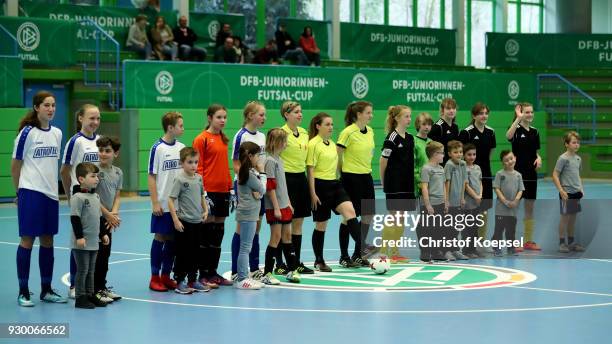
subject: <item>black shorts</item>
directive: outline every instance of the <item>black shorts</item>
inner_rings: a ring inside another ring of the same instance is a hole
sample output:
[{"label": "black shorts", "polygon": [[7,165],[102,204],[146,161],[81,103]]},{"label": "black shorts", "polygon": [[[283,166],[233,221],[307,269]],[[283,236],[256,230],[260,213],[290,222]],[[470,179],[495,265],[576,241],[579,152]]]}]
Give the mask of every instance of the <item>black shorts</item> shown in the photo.
[{"label": "black shorts", "polygon": [[493,202],[493,191],[492,184],[493,180],[492,177],[483,177],[482,180],[482,200],[480,205],[479,208],[481,211],[486,211],[491,208],[492,208]]},{"label": "black shorts", "polygon": [[414,193],[386,193],[386,206],[388,211],[412,211],[416,210],[417,204]]},{"label": "black shorts", "polygon": [[311,202],[308,182],[305,173],[292,173],[286,172],[285,174],[289,198],[294,211],[293,218],[303,218],[311,216]]},{"label": "black shorts", "polygon": [[531,199],[535,200],[537,197],[537,173],[534,171],[528,171],[524,173],[519,171],[521,173],[525,190],[523,191],[522,198],[525,199]]},{"label": "black shorts", "polygon": [[315,178],[315,191],[321,203],[322,204],[317,205],[317,209],[312,211],[313,217],[313,221],[318,222],[323,222],[329,220],[331,216],[331,211],[338,215],[336,210],[337,206],[346,201],[350,201],[349,197],[345,191],[340,181],[336,180],[323,180]]},{"label": "black shorts", "polygon": [[212,211],[212,215],[216,217],[229,217],[229,201],[230,193],[207,192],[207,196],[212,200],[213,204]]},{"label": "black shorts", "polygon": [[581,205],[580,200],[583,196],[582,192],[575,193],[568,193],[568,200],[565,201],[561,199],[561,195],[559,195],[560,207],[560,214],[565,215],[575,214],[581,212]]},{"label": "black shorts", "polygon": [[349,196],[355,210],[356,216],[367,215],[373,215],[375,212],[375,205],[374,207],[375,195],[372,174],[358,174],[342,172],[342,178],[341,176],[342,185]]}]

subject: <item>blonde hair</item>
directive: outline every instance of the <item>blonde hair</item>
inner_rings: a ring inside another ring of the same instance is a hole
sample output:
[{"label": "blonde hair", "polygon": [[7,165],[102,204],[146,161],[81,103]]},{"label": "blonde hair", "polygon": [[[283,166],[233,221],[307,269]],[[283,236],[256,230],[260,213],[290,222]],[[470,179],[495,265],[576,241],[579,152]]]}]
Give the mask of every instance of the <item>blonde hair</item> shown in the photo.
[{"label": "blonde hair", "polygon": [[287,141],[287,133],[283,129],[279,128],[274,128],[269,130],[266,136],[266,140],[265,151],[271,155],[275,155],[280,149]]},{"label": "blonde hair", "polygon": [[434,125],[433,124],[433,120],[430,114],[426,112],[421,112],[417,117],[415,121],[415,128],[417,131],[420,130],[420,126],[424,124]]},{"label": "blonde hair", "polygon": [[386,126],[385,128],[387,133],[391,132],[392,131],[396,128],[398,122],[397,119],[401,114],[404,110],[412,111],[410,107],[405,105],[397,105],[393,106],[389,106],[386,121]]},{"label": "blonde hair", "polygon": [[575,131],[570,131],[566,133],[565,134],[563,138],[565,144],[569,144],[570,143],[572,138],[576,138],[577,141],[580,141],[580,135]]},{"label": "blonde hair", "polygon": [[299,102],[288,100],[283,103],[281,107],[281,115],[286,122],[287,118],[285,116],[286,113],[290,113],[292,111],[297,107],[301,106]]},{"label": "blonde hair", "polygon": [[80,120],[84,117],[88,110],[93,109],[97,109],[99,108],[95,105],[91,104],[83,104],[75,114],[75,125],[77,132],[81,130],[82,128],[82,124]]},{"label": "blonde hair", "polygon": [[264,109],[265,109],[265,106],[261,103],[257,101],[249,101],[245,106],[243,112],[244,119],[243,123],[243,127],[246,125],[249,120],[249,116],[252,114],[255,114],[260,107]]},{"label": "blonde hair", "polygon": [[162,127],[165,133],[166,132],[167,132],[170,125],[175,126],[178,122],[178,120],[183,118],[182,114],[180,112],[172,111],[171,112],[167,112],[162,118]]},{"label": "blonde hair", "polygon": [[444,147],[442,143],[436,141],[432,141],[426,144],[426,154],[429,159],[437,152],[440,151],[444,152]]}]

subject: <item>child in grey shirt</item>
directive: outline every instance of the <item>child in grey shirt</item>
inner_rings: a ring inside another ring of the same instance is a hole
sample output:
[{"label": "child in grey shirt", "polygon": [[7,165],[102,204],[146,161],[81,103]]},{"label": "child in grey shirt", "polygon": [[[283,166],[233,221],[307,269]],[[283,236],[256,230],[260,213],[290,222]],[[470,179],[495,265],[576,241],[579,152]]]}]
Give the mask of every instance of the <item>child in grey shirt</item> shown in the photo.
[{"label": "child in grey shirt", "polygon": [[[449,159],[446,163],[444,168],[445,174],[445,192],[447,196],[448,212],[453,215],[457,215],[461,213],[462,209],[465,204],[465,187],[467,180],[467,174],[466,163],[461,159],[463,155],[463,145],[460,141],[452,140],[448,143],[447,148]],[[446,259],[452,261],[456,259],[461,260],[465,260],[469,258],[461,253],[458,246],[444,249]],[[447,239],[458,238],[458,232],[454,226],[448,226],[445,230],[445,235]]]},{"label": "child in grey shirt", "polygon": [[[448,211],[446,201],[445,184],[445,177],[444,170],[441,165],[444,158],[444,146],[440,143],[436,141],[430,141],[426,147],[426,152],[429,162],[422,167],[420,176],[421,184],[421,211],[427,219],[430,215],[441,216]],[[443,253],[438,248],[431,248],[431,245],[422,245],[422,241],[427,241],[431,244],[431,241],[443,239],[443,228],[435,225],[433,217],[424,225],[417,228],[417,236],[419,240],[419,245],[421,253],[420,257],[422,261],[430,262],[432,260],[445,260]]]},{"label": "child in grey shirt", "polygon": [[[505,232],[505,240],[515,240],[515,236],[517,219],[517,209],[521,199],[523,191],[525,190],[521,174],[514,169],[516,159],[513,153],[508,150],[503,150],[500,155],[504,168],[496,173],[493,183],[493,187],[497,196],[496,211],[495,231],[492,240],[502,240]],[[494,247],[494,256],[502,256],[502,250],[498,247]],[[509,246],[507,254],[512,255],[516,254],[515,248]]]}]

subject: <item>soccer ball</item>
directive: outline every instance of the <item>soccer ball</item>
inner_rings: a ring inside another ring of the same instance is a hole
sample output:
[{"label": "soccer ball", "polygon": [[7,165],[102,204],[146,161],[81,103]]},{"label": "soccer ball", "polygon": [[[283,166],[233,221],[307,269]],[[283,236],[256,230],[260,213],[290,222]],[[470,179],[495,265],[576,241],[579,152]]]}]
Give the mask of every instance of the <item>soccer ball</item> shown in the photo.
[{"label": "soccer ball", "polygon": [[374,273],[379,274],[384,274],[390,270],[390,263],[384,255],[380,257],[372,260],[370,264],[370,266]]}]

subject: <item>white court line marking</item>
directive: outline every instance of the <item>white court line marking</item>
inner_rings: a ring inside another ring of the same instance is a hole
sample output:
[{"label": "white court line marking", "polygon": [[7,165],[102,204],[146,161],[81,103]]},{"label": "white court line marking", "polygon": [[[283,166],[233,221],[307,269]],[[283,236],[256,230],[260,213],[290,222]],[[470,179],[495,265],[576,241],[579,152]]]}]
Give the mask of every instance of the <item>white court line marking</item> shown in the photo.
[{"label": "white court line marking", "polygon": [[[151,208],[144,208],[140,209],[131,209],[121,210],[120,213],[142,212],[145,211],[151,212]],[[0,217],[0,220],[9,219],[17,219],[17,218],[16,214],[15,216],[4,216]],[[60,213],[59,216],[68,216],[71,214],[69,213]]]},{"label": "white court line marking", "polygon": [[612,294],[598,293],[591,292],[573,291],[557,289],[540,288],[534,287],[509,286],[507,286],[511,288],[524,289],[542,291],[556,292],[563,293],[581,294],[588,295],[603,296],[612,297]]},{"label": "white court line marking", "polygon": [[[136,253],[117,251],[111,251],[111,254],[121,254],[125,255],[144,256],[148,257],[151,255],[149,254],[140,253]],[[10,245],[17,246],[20,244],[18,243],[0,241],[0,244]],[[59,246],[54,246],[54,249],[65,250],[72,250],[72,248]],[[32,246],[35,247],[40,247],[39,243]]]}]

